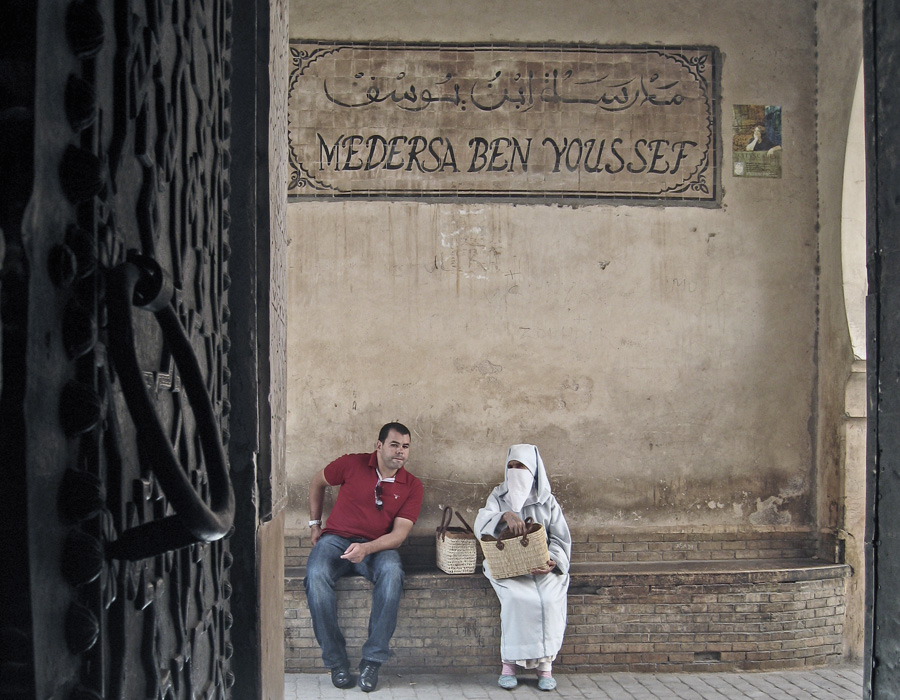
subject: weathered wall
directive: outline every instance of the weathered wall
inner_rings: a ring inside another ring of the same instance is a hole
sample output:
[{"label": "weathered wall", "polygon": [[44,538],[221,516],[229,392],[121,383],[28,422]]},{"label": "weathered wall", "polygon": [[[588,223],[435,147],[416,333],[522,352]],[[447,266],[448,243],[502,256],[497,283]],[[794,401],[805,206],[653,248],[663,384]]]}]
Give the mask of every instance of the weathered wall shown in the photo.
[{"label": "weathered wall", "polygon": [[[371,449],[381,423],[397,418],[413,429],[412,471],[425,480],[426,502],[418,532],[434,527],[443,503],[476,510],[500,476],[506,449],[513,442],[538,443],[570,522],[580,528],[684,526],[813,526],[816,501],[817,411],[823,391],[842,393],[845,376],[817,378],[817,268],[816,15],[814,2],[658,2],[649,12],[632,2],[383,3],[371,14],[350,0],[292,1],[292,38],[352,40],[586,42],[608,44],[714,45],[723,52],[721,115],[723,147],[721,207],[579,206],[398,202],[306,202],[289,204],[288,425],[289,528],[306,525],[306,490],[310,476],[342,452]],[[782,179],[732,178],[729,123],[733,104],[772,104],[783,106],[784,149]]]},{"label": "weathered wall", "polygon": [[[819,508],[821,525],[839,526],[841,522],[840,503],[841,489],[840,485],[842,456],[840,423],[844,412],[844,394],[833,390],[849,377],[853,357],[845,308],[841,248],[842,199],[845,153],[853,98],[862,61],[862,4],[830,2],[819,6],[819,56],[817,129],[819,145],[818,183],[819,189],[818,211],[820,234],[819,249],[820,291],[818,347],[821,391],[818,402],[820,464],[819,477]],[[832,148],[829,144],[840,144],[841,148]],[[844,47],[841,51],[831,50],[837,46]]]},{"label": "weathered wall", "polygon": [[[853,569],[847,588],[847,617],[844,627],[844,654],[861,659],[864,649],[865,604],[864,600],[865,470],[865,368],[862,360],[851,366],[854,356],[865,360],[865,176],[862,96],[862,3],[833,1],[818,4],[818,96],[820,279],[818,362],[819,370],[817,490],[818,524],[822,531],[837,530],[846,561]],[[846,392],[837,391],[843,378]],[[856,335],[851,346],[850,327]]]}]

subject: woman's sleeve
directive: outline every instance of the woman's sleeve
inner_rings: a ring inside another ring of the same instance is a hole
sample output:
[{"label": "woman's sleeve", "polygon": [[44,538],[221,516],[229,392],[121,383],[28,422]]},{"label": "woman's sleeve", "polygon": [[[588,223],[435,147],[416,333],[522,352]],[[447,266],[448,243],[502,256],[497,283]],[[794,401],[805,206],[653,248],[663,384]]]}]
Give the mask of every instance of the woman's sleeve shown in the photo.
[{"label": "woman's sleeve", "polygon": [[503,513],[500,507],[500,503],[495,493],[492,492],[483,508],[479,510],[475,520],[474,530],[479,539],[484,535],[497,536],[502,528],[502,519]]},{"label": "woman's sleeve", "polygon": [[571,535],[565,518],[561,508],[555,498],[551,498],[551,507],[550,520],[548,529],[549,537],[548,547],[551,559],[556,562],[556,571],[561,574],[568,573],[570,567],[571,549]]}]

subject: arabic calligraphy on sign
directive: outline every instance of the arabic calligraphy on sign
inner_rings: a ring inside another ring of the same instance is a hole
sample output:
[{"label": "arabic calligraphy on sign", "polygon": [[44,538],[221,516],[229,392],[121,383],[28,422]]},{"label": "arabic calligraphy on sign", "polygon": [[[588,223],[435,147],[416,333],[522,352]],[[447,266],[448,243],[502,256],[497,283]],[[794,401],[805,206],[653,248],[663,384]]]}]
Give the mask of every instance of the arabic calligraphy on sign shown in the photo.
[{"label": "arabic calligraphy on sign", "polygon": [[681,104],[686,98],[679,90],[679,79],[663,83],[658,72],[651,75],[634,75],[629,78],[613,78],[607,73],[598,77],[596,69],[585,75],[576,75],[576,69],[569,68],[561,72],[556,68],[537,76],[532,69],[524,74],[520,71],[506,75],[499,69],[488,79],[463,79],[449,73],[434,81],[427,78],[418,87],[404,70],[395,76],[384,77],[358,72],[349,79],[338,76],[332,79],[330,88],[328,78],[323,78],[323,91],[328,100],[341,107],[359,108],[386,103],[404,111],[420,112],[437,104],[448,104],[461,110],[472,109],[489,112],[506,107],[529,112],[536,104],[587,105],[609,112],[624,111],[636,105],[668,106]]},{"label": "arabic calligraphy on sign", "polygon": [[714,100],[717,88],[719,57],[715,49],[699,48],[490,45],[390,45],[294,41],[289,103],[290,196],[481,196],[663,199],[707,203],[716,203],[717,127]]}]

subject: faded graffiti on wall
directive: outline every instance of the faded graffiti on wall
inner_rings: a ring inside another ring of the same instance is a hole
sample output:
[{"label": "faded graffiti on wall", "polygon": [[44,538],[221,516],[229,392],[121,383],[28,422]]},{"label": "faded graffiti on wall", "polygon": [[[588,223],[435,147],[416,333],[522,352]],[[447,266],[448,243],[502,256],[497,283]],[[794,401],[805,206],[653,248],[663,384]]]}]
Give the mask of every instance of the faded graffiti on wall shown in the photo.
[{"label": "faded graffiti on wall", "polygon": [[717,197],[717,103],[720,57],[714,48],[495,45],[383,44],[291,41],[292,64],[289,99],[290,178],[288,188],[290,197],[469,197],[628,199],[715,204]]}]

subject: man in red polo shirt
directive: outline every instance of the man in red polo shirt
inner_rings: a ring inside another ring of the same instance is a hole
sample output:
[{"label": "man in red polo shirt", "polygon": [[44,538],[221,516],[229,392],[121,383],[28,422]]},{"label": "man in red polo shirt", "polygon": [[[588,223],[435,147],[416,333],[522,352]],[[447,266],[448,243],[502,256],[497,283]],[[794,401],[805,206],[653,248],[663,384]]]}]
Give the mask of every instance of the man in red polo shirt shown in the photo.
[{"label": "man in red polo shirt", "polygon": [[[353,686],[345,641],[338,624],[334,585],[341,576],[358,573],[374,584],[369,625],[369,636],[363,648],[358,685],[365,693],[375,690],[380,665],[389,658],[389,643],[395,629],[404,576],[397,548],[405,541],[418,517],[423,497],[422,482],[403,468],[409,456],[410,432],[401,423],[387,423],[380,431],[374,452],[341,456],[312,478],[309,494],[311,540],[314,545],[307,562],[307,574],[304,582],[314,630],[325,664],[331,671],[332,682],[338,689]],[[341,486],[324,530],[321,523],[325,490],[330,486]]]}]

